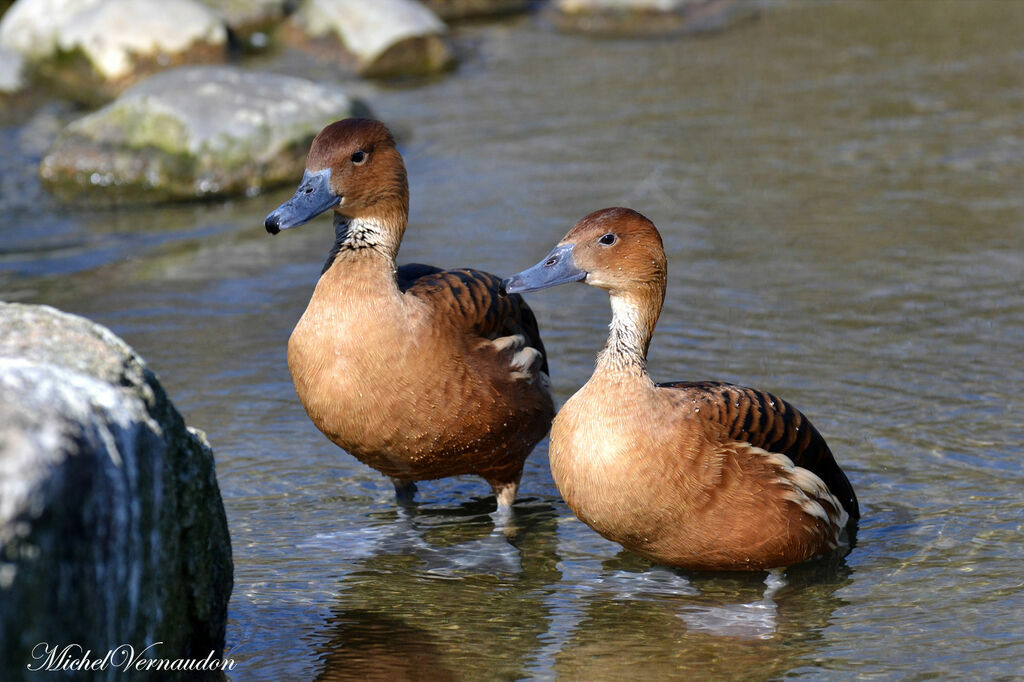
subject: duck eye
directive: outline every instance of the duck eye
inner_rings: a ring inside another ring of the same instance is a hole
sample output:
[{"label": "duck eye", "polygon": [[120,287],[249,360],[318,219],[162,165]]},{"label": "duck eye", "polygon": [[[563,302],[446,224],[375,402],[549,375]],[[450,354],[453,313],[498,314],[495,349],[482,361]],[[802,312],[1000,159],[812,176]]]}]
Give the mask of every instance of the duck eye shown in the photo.
[{"label": "duck eye", "polygon": [[603,245],[611,245],[615,243],[617,239],[616,235],[612,233],[606,233],[599,239],[599,243]]},{"label": "duck eye", "polygon": [[353,164],[358,165],[362,165],[365,161],[367,156],[365,152],[360,150],[352,154],[350,159]]}]

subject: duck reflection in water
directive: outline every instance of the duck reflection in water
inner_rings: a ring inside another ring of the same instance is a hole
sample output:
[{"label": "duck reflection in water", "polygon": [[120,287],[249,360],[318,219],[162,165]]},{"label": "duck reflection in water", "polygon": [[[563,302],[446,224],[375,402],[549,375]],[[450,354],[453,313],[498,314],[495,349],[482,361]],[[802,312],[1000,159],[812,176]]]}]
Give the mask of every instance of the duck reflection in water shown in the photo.
[{"label": "duck reflection in water", "polygon": [[425,629],[413,626],[400,618],[362,609],[353,609],[337,613],[328,620],[325,636],[329,639],[319,647],[322,668],[316,679],[326,682],[345,680],[360,680],[364,682],[398,682],[415,680],[452,681],[460,679],[446,664],[443,652],[435,636]]},{"label": "duck reflection in water", "polygon": [[342,530],[321,532],[298,544],[302,550],[336,551],[346,564],[375,561],[388,557],[399,557],[406,561],[406,569],[424,578],[454,578],[486,575],[503,579],[513,579],[523,575],[525,561],[536,567],[541,556],[550,556],[550,550],[532,557],[524,557],[525,547],[540,547],[553,538],[547,525],[558,513],[548,501],[526,498],[519,505],[515,517],[496,524],[488,499],[471,498],[457,505],[420,504],[402,505],[366,515],[364,523]]},{"label": "duck reflection in water", "polygon": [[838,591],[852,583],[852,571],[837,553],[789,568],[784,582],[770,579],[767,588],[760,573],[680,573],[675,569],[653,566],[633,553],[623,551],[605,562],[585,561],[562,573],[564,582],[590,580],[590,589],[574,591],[570,602],[550,611],[555,615],[547,636],[551,638],[547,655],[559,679],[632,679],[639,664],[643,666],[645,677],[655,679],[776,679],[805,663],[820,649],[824,632],[833,621],[836,610],[847,604]]}]

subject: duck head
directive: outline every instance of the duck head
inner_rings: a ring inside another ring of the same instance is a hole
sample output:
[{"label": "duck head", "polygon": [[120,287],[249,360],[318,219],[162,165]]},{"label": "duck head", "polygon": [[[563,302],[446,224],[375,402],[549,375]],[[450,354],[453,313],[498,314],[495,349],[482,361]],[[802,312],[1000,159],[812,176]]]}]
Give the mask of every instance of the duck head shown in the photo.
[{"label": "duck head", "polygon": [[509,293],[527,292],[579,280],[609,292],[613,316],[605,349],[599,356],[598,366],[633,372],[646,377],[646,354],[664,300],[667,276],[666,259],[660,234],[652,222],[641,214],[630,209],[617,207],[603,209],[590,214],[578,222],[545,258],[536,265],[503,281],[502,288]]},{"label": "duck head", "polygon": [[265,221],[266,230],[272,234],[304,224],[325,211],[332,210],[336,215],[336,223],[360,222],[379,226],[383,231],[391,233],[392,240],[399,243],[408,218],[408,187],[405,167],[390,131],[379,121],[353,118],[338,121],[327,126],[313,140],[302,180],[293,197],[269,214]]},{"label": "duck head", "polygon": [[561,284],[578,281],[606,290],[613,296],[630,294],[652,289],[660,292],[658,304],[664,295],[667,266],[661,236],[652,222],[640,213],[627,208],[614,207],[593,212],[577,222],[548,255],[536,265],[504,280],[503,287],[509,293],[528,292]]}]

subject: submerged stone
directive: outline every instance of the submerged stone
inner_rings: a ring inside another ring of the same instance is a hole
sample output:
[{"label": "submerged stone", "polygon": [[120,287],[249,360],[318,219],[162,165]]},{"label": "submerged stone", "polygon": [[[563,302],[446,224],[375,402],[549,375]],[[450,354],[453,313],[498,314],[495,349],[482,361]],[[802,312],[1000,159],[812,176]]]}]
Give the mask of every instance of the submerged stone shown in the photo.
[{"label": "submerged stone", "polygon": [[689,35],[723,30],[741,21],[755,17],[760,13],[762,0],[554,0],[547,14],[560,30],[612,36],[655,35]]},{"label": "submerged stone", "polygon": [[0,45],[20,52],[32,63],[36,72],[71,97],[90,104],[107,101],[143,76],[173,66],[189,62],[223,61],[226,57],[227,31],[222,20],[204,5],[189,0],[18,0],[0,21]]},{"label": "submerged stone", "polygon": [[202,434],[187,427],[145,362],[126,344],[104,327],[48,307],[0,303],[0,679],[22,679],[27,665],[41,663],[31,653],[42,642],[59,645],[76,644],[97,658],[121,645],[131,645],[138,651],[160,641],[150,658],[219,658],[223,650],[227,605],[232,587],[232,558],[226,518],[215,474],[213,454]]},{"label": "submerged stone", "polygon": [[351,61],[355,71],[363,76],[380,77],[437,73],[452,65],[454,57],[447,40],[447,27],[430,9],[413,0],[376,0],[372,3],[361,0],[304,0],[291,20],[292,42],[323,52],[335,44]]},{"label": "submerged stone", "polygon": [[496,16],[521,12],[529,10],[533,0],[424,0],[424,4],[445,21],[451,21],[464,19]]},{"label": "submerged stone", "polygon": [[25,59],[20,53],[5,47],[0,46],[0,95],[21,91],[26,86],[26,80],[24,75],[25,67]]},{"label": "submerged stone", "polygon": [[[286,15],[293,4],[292,0],[198,0],[218,16],[222,20],[241,42],[258,47],[264,47],[266,38],[265,33],[274,28]],[[262,32],[264,37],[256,38]]]},{"label": "submerged stone", "polygon": [[40,175],[46,186],[63,199],[99,202],[135,202],[179,200],[240,193],[255,194],[267,187],[295,181],[302,173],[309,144],[318,131],[334,120],[361,113],[365,109],[341,89],[283,75],[241,71],[232,67],[184,67],[156,75],[132,88],[109,105],[72,123],[63,131],[41,162]]}]

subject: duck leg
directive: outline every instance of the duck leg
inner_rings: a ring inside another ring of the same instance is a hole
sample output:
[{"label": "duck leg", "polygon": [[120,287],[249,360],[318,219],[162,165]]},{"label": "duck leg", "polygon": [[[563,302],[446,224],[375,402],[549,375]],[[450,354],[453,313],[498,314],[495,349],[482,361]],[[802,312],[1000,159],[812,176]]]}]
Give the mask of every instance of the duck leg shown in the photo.
[{"label": "duck leg", "polygon": [[396,500],[400,505],[407,506],[411,505],[414,501],[414,499],[417,488],[415,481],[406,479],[390,477],[395,489]]},{"label": "duck leg", "polygon": [[515,536],[518,530],[514,522],[514,515],[512,507],[518,488],[521,475],[521,471],[510,481],[506,480],[500,481],[487,479],[497,499],[497,508],[491,515],[495,528],[495,532],[510,539]]},{"label": "duck leg", "polygon": [[788,584],[785,575],[784,569],[780,568],[770,569],[764,582],[766,586],[763,598],[766,602],[772,600],[777,592]]},{"label": "duck leg", "polygon": [[498,509],[510,509],[514,501],[518,488],[522,472],[521,471],[511,480],[499,480],[487,479],[496,497]]}]

